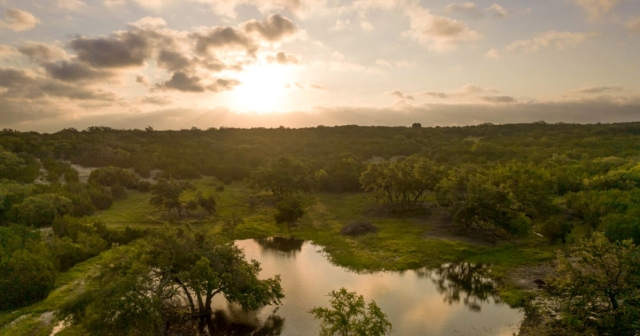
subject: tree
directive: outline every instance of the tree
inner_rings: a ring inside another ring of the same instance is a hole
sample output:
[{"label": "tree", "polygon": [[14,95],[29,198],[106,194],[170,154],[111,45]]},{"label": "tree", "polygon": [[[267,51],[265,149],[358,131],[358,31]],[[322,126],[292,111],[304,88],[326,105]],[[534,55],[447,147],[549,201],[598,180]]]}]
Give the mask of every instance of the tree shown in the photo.
[{"label": "tree", "polygon": [[287,223],[291,224],[304,215],[304,211],[301,204],[297,199],[291,198],[287,198],[277,204],[277,213],[273,216],[277,223]]},{"label": "tree", "polygon": [[309,311],[317,319],[321,321],[321,327],[320,336],[381,336],[390,334],[392,331],[392,324],[387,320],[387,316],[380,309],[374,301],[366,305],[363,297],[355,292],[349,292],[344,288],[329,293],[331,308],[315,307]]},{"label": "tree", "polygon": [[213,296],[221,294],[230,302],[236,303],[248,310],[271,304],[280,304],[283,295],[279,277],[261,280],[257,278],[261,268],[257,261],[245,261],[243,252],[231,242],[224,242],[218,237],[203,231],[193,231],[188,228],[167,229],[131,245],[112,250],[98,267],[98,272],[87,281],[86,290],[68,303],[61,311],[62,318],[70,318],[75,322],[80,322],[91,334],[100,335],[126,334],[131,335],[161,335],[167,332],[169,316],[186,311],[189,319],[202,319],[211,318],[211,304]]},{"label": "tree", "polygon": [[270,191],[275,195],[279,197],[287,196],[299,192],[310,192],[313,185],[313,181],[309,175],[308,168],[301,163],[285,157],[280,157],[279,159],[271,161],[266,165],[260,167],[251,174],[250,182],[252,187],[255,187],[261,190],[266,190]]},{"label": "tree", "polygon": [[151,187],[152,196],[149,203],[158,208],[163,208],[167,210],[177,209],[180,215],[182,212],[182,203],[180,200],[180,196],[183,191],[196,189],[189,181],[183,181],[160,179],[156,184]]},{"label": "tree", "polygon": [[54,287],[56,276],[54,261],[41,238],[39,232],[32,232],[24,226],[13,226],[11,227],[0,227],[0,310],[12,309],[39,301],[46,297]]},{"label": "tree", "polygon": [[16,223],[34,227],[42,227],[51,225],[54,219],[61,217],[70,212],[72,208],[72,201],[65,197],[54,194],[40,194],[33,196],[27,197],[23,202],[13,205],[11,211],[13,219]]},{"label": "tree", "polygon": [[631,240],[613,243],[608,241],[604,234],[597,232],[591,238],[574,247],[569,259],[559,250],[557,258],[557,267],[548,279],[548,289],[551,294],[561,298],[563,319],[566,326],[575,330],[594,331],[602,335],[636,335],[640,330],[640,247],[633,244]]}]

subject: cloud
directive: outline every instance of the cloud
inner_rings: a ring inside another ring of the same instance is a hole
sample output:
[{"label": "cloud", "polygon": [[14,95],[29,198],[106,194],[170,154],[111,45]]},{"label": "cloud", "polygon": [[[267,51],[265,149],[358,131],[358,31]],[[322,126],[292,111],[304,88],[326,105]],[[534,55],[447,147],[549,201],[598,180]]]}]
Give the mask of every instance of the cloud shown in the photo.
[{"label": "cloud", "polygon": [[549,47],[554,47],[558,50],[562,50],[568,48],[572,48],[577,46],[595,35],[594,33],[571,32],[566,31],[564,32],[548,31],[528,40],[522,40],[516,41],[507,46],[506,50],[510,52],[518,52],[533,53],[538,51],[541,49]]},{"label": "cloud", "polygon": [[199,31],[192,33],[191,36],[196,42],[195,50],[200,54],[206,54],[211,50],[243,50],[252,55],[257,51],[258,47],[254,41],[241,30],[233,27],[225,27],[217,26],[215,27],[202,29]]},{"label": "cloud", "polygon": [[445,12],[449,13],[458,12],[462,12],[472,17],[482,17],[483,15],[478,9],[477,5],[472,2],[467,2],[463,3],[454,3],[450,4],[445,7]]},{"label": "cloud", "polygon": [[16,49],[15,48],[11,46],[5,45],[0,44],[0,57],[4,56],[13,55],[17,53]]},{"label": "cloud", "polygon": [[572,91],[575,93],[584,94],[597,94],[609,92],[619,92],[623,90],[622,86],[616,85],[612,86],[601,86],[589,87],[576,90]]},{"label": "cloud", "polygon": [[608,14],[620,1],[618,0],[573,0],[574,4],[583,8],[586,12],[590,20],[595,20],[599,19],[604,15]]},{"label": "cloud", "polygon": [[7,89],[4,93],[0,94],[0,98],[9,99],[23,99],[32,100],[42,98],[46,96],[63,98],[67,98],[71,100],[93,100],[113,102],[118,99],[114,93],[105,90],[69,84],[41,77],[30,71],[21,69],[7,68],[0,68],[0,87]]},{"label": "cloud", "polygon": [[85,64],[73,61],[69,61],[63,60],[64,61],[51,62],[43,64],[43,66],[48,74],[53,78],[68,82],[92,81],[104,79],[113,76],[113,73],[93,69]]},{"label": "cloud", "polygon": [[[209,5],[212,11],[216,14],[226,16],[232,18],[236,18],[237,14],[236,9],[241,6],[253,6],[262,14],[277,12],[289,11],[299,17],[303,18],[312,13],[316,13],[324,8],[327,4],[327,0],[226,0],[222,1],[218,0],[190,0],[188,1]],[[163,1],[161,0],[150,0],[153,1]]]},{"label": "cloud", "polygon": [[410,23],[411,29],[403,33],[403,35],[426,45],[431,50],[438,52],[443,52],[457,49],[459,44],[477,40],[484,38],[482,34],[468,28],[466,24],[461,21],[431,14],[429,10],[421,7],[415,7],[406,9],[405,13],[410,19]]},{"label": "cloud", "polygon": [[490,49],[484,56],[487,58],[494,59],[498,59],[500,58],[500,54],[499,54],[498,50],[494,49]]},{"label": "cloud", "polygon": [[413,68],[415,67],[415,63],[405,60],[395,61],[391,61],[383,59],[376,59],[375,63],[379,66],[386,67],[391,67],[402,68],[406,69]]},{"label": "cloud", "polygon": [[393,90],[395,91],[391,91],[389,94],[400,99],[401,100],[415,100],[415,98],[411,95],[405,94],[402,92],[398,90]]},{"label": "cloud", "polygon": [[149,82],[146,76],[141,75],[137,75],[136,78],[136,83],[137,83],[145,85],[149,85]]},{"label": "cloud", "polygon": [[365,31],[370,31],[374,29],[374,27],[372,23],[364,20],[360,22],[360,24],[361,28]]},{"label": "cloud", "polygon": [[58,7],[64,9],[72,11],[80,11],[88,7],[86,3],[86,2],[79,0],[58,0],[57,3]]},{"label": "cloud", "polygon": [[164,106],[172,104],[172,99],[166,96],[142,96],[135,99],[141,104],[155,105]]},{"label": "cloud", "polygon": [[332,31],[342,31],[348,29],[350,26],[350,20],[346,19],[347,20],[342,20],[338,19],[332,28],[329,29]]},{"label": "cloud", "polygon": [[167,70],[173,72],[186,69],[192,67],[192,60],[189,58],[178,52],[162,49],[159,53],[157,59],[157,63],[159,67]]},{"label": "cloud", "polygon": [[250,20],[244,23],[242,26],[247,33],[256,33],[262,37],[265,40],[269,42],[280,42],[296,35],[299,31],[298,27],[289,19],[277,14],[271,14],[264,21]]},{"label": "cloud", "polygon": [[496,3],[494,3],[489,7],[485,9],[487,11],[493,15],[494,16],[499,18],[503,18],[507,17],[508,13],[503,7]]},{"label": "cloud", "polygon": [[637,17],[633,19],[631,19],[625,23],[625,27],[630,31],[636,33],[640,32],[640,16]]},{"label": "cloud", "polygon": [[486,102],[496,104],[514,103],[518,101],[514,97],[508,96],[483,96],[479,98]]},{"label": "cloud", "polygon": [[476,85],[470,84],[466,84],[461,88],[447,93],[443,92],[438,92],[430,91],[422,92],[419,94],[433,98],[442,99],[447,99],[452,97],[456,97],[461,98],[474,96],[481,93],[495,93],[498,91],[494,89],[486,89],[482,87]]},{"label": "cloud", "polygon": [[17,32],[25,31],[34,29],[39,23],[40,25],[40,20],[30,13],[18,9],[14,9],[10,8],[5,10],[5,16],[4,20],[0,20],[0,28],[6,28],[11,30]]},{"label": "cloud", "polygon": [[319,84],[315,83],[317,84],[312,84],[311,83],[310,88],[318,90],[326,90],[328,89],[327,86],[320,84]]},{"label": "cloud", "polygon": [[78,54],[78,59],[91,65],[97,68],[118,68],[138,66],[142,66],[145,60],[151,57],[151,42],[144,32],[138,31],[127,31],[125,32],[117,32],[108,37],[99,37],[95,38],[81,37],[77,37],[72,40],[69,45]]},{"label": "cloud", "polygon": [[17,50],[23,55],[28,57],[32,61],[38,63],[48,62],[54,60],[58,60],[67,58],[67,52],[63,49],[56,46],[38,42],[31,41],[27,41],[18,47]]},{"label": "cloud", "polygon": [[204,92],[206,91],[219,92],[232,90],[236,86],[240,84],[240,82],[234,79],[218,79],[207,85],[202,83],[200,77],[196,76],[190,76],[183,72],[179,72],[174,73],[171,79],[155,86],[160,89],[171,90],[175,90],[185,92]]},{"label": "cloud", "polygon": [[288,54],[284,52],[280,51],[273,55],[268,55],[266,60],[270,63],[275,63],[283,65],[298,65],[302,64],[299,56]]},{"label": "cloud", "polygon": [[200,78],[196,76],[190,76],[183,72],[175,72],[171,79],[161,84],[158,84],[157,87],[162,89],[182,91],[183,92],[204,92],[207,88],[200,82]]}]

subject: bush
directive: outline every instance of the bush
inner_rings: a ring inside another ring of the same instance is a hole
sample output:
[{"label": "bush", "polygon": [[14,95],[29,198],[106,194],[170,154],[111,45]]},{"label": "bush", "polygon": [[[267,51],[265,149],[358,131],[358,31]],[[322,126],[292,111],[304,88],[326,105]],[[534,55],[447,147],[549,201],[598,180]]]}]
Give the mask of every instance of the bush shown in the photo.
[{"label": "bush", "polygon": [[284,200],[277,204],[277,212],[274,216],[277,223],[287,223],[291,224],[304,215],[304,212],[302,206],[298,200],[291,198],[289,198]]},{"label": "bush", "polygon": [[137,183],[137,178],[134,173],[128,170],[120,168],[114,167],[105,167],[92,171],[89,177],[89,182],[103,186],[110,187],[119,184],[125,187],[132,189],[136,187]]},{"label": "bush", "polygon": [[119,184],[116,184],[111,187],[111,193],[112,197],[116,200],[125,199],[128,195],[126,190],[123,186]]},{"label": "bush", "polygon": [[137,189],[141,192],[146,192],[150,191],[151,185],[151,183],[147,181],[143,180],[139,180],[141,181],[138,181]]},{"label": "bush", "polygon": [[216,186],[215,190],[219,192],[221,192],[225,190],[225,186],[223,185],[218,185],[220,186]]},{"label": "bush", "polygon": [[368,221],[358,221],[347,224],[341,230],[341,235],[352,236],[357,236],[369,233],[374,233],[378,231],[377,227],[372,224]]},{"label": "bush", "polygon": [[112,206],[113,202],[113,198],[111,194],[107,189],[97,186],[89,189],[89,194],[92,204],[99,210],[107,210]]}]

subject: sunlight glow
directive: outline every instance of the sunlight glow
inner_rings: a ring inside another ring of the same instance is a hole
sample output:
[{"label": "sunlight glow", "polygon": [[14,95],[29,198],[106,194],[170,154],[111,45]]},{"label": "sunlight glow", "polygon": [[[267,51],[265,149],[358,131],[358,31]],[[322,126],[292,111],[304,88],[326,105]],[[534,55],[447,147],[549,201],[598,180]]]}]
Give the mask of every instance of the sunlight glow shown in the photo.
[{"label": "sunlight glow", "polygon": [[281,111],[287,106],[286,99],[289,90],[285,87],[292,78],[292,71],[286,67],[275,65],[257,65],[246,68],[243,72],[239,73],[237,79],[242,83],[231,93],[229,103],[232,108],[240,111],[253,112],[274,112]]}]

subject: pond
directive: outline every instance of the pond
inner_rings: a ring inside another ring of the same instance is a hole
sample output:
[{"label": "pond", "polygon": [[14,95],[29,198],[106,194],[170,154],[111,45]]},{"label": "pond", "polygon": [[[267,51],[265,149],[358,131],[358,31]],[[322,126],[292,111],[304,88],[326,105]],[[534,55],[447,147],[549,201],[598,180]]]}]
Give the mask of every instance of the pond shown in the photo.
[{"label": "pond", "polygon": [[435,269],[421,269],[402,272],[381,272],[360,274],[332,264],[319,246],[298,239],[275,238],[236,241],[236,245],[244,250],[247,259],[254,259],[260,262],[262,267],[261,278],[271,277],[280,273],[285,297],[280,307],[265,307],[256,312],[244,313],[239,308],[228,304],[220,295],[216,297],[213,304],[217,320],[234,321],[243,325],[246,334],[266,335],[316,336],[319,332],[319,324],[308,311],[315,306],[329,307],[327,293],[343,287],[364,296],[366,301],[374,300],[387,315],[394,328],[394,335],[428,335],[433,336],[458,335],[506,336],[515,334],[525,314],[500,302],[493,290],[493,285],[483,274],[488,270],[487,266],[470,264],[447,264]]}]

